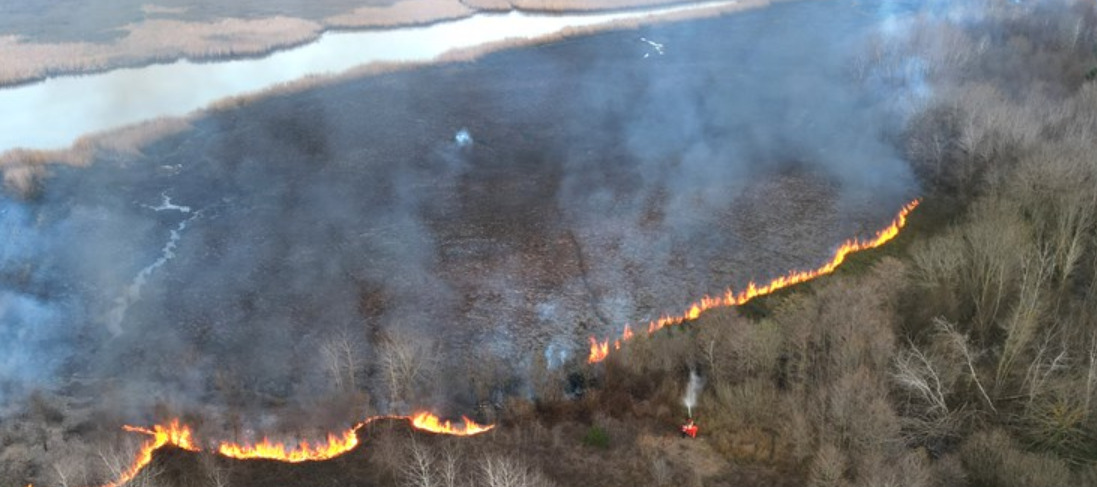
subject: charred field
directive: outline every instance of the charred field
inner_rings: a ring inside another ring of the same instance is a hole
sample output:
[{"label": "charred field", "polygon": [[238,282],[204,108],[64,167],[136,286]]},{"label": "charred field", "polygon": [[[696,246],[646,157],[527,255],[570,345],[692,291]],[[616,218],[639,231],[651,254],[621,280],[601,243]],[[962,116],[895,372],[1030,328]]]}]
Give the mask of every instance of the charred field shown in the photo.
[{"label": "charred field", "polygon": [[[319,352],[335,337],[350,333],[366,358],[392,335],[408,334],[434,348],[455,377],[408,392],[411,397],[376,396],[377,407],[453,402],[464,408],[520,392],[533,354],[558,364],[585,356],[585,339],[680,308],[696,297],[823,262],[838,241],[882,227],[913,190],[898,157],[885,146],[867,144],[866,154],[838,159],[828,155],[848,132],[813,118],[800,103],[760,86],[807,76],[830,82],[844,68],[810,61],[832,50],[761,61],[759,30],[797,23],[775,10],[640,31],[622,31],[491,55],[481,60],[377,76],[261,99],[196,120],[192,129],[144,147],[140,155],[99,159],[88,168],[57,167],[28,205],[44,225],[65,222],[84,243],[54,276],[30,273],[26,288],[46,287],[66,272],[81,272],[81,258],[108,263],[92,271],[105,286],[71,292],[85,314],[82,331],[99,349],[62,366],[98,372],[81,387],[99,389],[101,380],[153,384],[158,392],[203,398],[202,404],[223,403],[224,394],[211,378],[238,383],[241,405],[264,409],[308,396],[325,380]],[[485,398],[463,380],[486,359],[505,362]],[[715,31],[743,33],[725,44],[700,42]],[[658,56],[640,37],[663,38],[671,53]],[[852,102],[840,109],[865,119],[881,116]],[[381,381],[379,371],[369,369],[354,381]],[[454,139],[462,130],[472,139],[464,145]],[[131,287],[145,269],[143,288]],[[738,56],[726,48],[744,42]],[[711,173],[710,159],[725,161]]]}]

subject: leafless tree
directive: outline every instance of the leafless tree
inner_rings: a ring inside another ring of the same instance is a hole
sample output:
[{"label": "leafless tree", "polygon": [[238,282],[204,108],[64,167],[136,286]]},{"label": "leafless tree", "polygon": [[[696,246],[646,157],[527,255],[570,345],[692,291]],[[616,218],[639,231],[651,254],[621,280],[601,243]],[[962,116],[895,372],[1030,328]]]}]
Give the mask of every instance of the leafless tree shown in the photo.
[{"label": "leafless tree", "polygon": [[54,462],[51,466],[52,474],[52,480],[57,487],[76,487],[88,484],[86,465],[81,461],[74,461],[75,457],[67,458],[63,461]]},{"label": "leafless tree", "polygon": [[480,484],[484,487],[550,487],[554,484],[538,472],[519,460],[508,457],[494,455],[490,455],[481,459],[480,470]]},{"label": "leafless tree", "polygon": [[433,374],[437,361],[436,345],[433,339],[401,330],[387,332],[384,336],[380,351],[379,364],[385,378],[392,403],[398,403],[405,401],[418,385]]},{"label": "leafless tree", "polygon": [[967,336],[958,332],[952,324],[942,319],[935,319],[934,322],[937,328],[957,350],[961,354],[964,359],[971,378],[973,382],[976,386],[986,404],[992,411],[997,412],[997,409],[987,393],[979,378],[974,365],[974,358],[969,345],[969,341]]},{"label": "leafless tree", "polygon": [[401,469],[404,485],[408,487],[439,487],[443,485],[436,470],[436,457],[429,447],[419,442],[415,438],[411,438],[407,448],[406,460]]},{"label": "leafless tree", "polygon": [[662,486],[669,485],[674,475],[668,460],[663,455],[658,455],[652,457],[649,461],[651,474],[657,485]]},{"label": "leafless tree", "polygon": [[1025,252],[1028,241],[1024,225],[1012,204],[997,198],[989,198],[976,203],[969,222],[965,227],[962,237],[965,243],[966,263],[963,274],[963,290],[968,296],[974,307],[974,322],[978,338],[985,339],[1012,293],[1021,263],[1020,258]]},{"label": "leafless tree", "polygon": [[929,406],[925,412],[930,415],[948,415],[950,411],[946,399],[948,391],[941,374],[924,352],[911,342],[908,348],[898,353],[896,360],[896,370],[893,376],[896,382],[904,389],[914,394]]},{"label": "leafless tree", "polygon": [[1001,387],[1008,378],[1017,359],[1029,346],[1032,341],[1037,335],[1044,310],[1043,297],[1045,284],[1049,278],[1051,256],[1045,252],[1034,252],[1025,258],[1018,295],[1011,314],[1002,324],[1006,337],[999,357],[995,379],[996,386]]},{"label": "leafless tree", "polygon": [[1092,414],[1092,407],[1091,407],[1095,386],[1097,383],[1097,331],[1090,338],[1088,354],[1088,369],[1086,379],[1086,385],[1084,403],[1085,409],[1087,416]]},{"label": "leafless tree", "polygon": [[817,452],[810,466],[809,485],[813,487],[835,487],[847,484],[844,478],[847,467],[847,460],[841,450],[830,444],[824,444]]},{"label": "leafless tree", "polygon": [[444,447],[441,459],[440,478],[442,487],[457,487],[461,485],[463,466],[461,459],[460,453],[454,443],[449,443]]},{"label": "leafless tree", "polygon": [[1027,389],[1028,403],[1030,407],[1046,388],[1054,374],[1063,370],[1068,366],[1068,360],[1067,350],[1063,348],[1052,350],[1054,334],[1048,333],[1037,350],[1033,359],[1026,371],[1023,387]]},{"label": "leafless tree", "polygon": [[361,353],[362,343],[360,338],[346,328],[341,328],[321,344],[321,351],[325,360],[325,365],[328,373],[337,389],[343,392],[355,392],[358,387],[358,375],[361,365]]},{"label": "leafless tree", "polygon": [[219,463],[217,457],[210,453],[202,453],[199,458],[202,471],[205,478],[205,484],[209,487],[230,487],[229,472],[223,465]]},{"label": "leafless tree", "polygon": [[[98,454],[112,479],[121,479],[127,474],[133,459],[132,448],[123,447],[121,448],[102,448],[98,450]],[[156,487],[158,484],[157,480],[164,470],[154,463],[145,466],[125,485],[129,487]]]}]

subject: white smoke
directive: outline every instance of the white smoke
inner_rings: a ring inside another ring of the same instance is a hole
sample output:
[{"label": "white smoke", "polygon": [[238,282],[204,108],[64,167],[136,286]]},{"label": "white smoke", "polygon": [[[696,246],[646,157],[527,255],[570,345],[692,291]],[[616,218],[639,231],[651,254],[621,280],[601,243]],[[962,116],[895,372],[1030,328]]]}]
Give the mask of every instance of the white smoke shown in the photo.
[{"label": "white smoke", "polygon": [[683,403],[687,408],[690,417],[692,417],[692,410],[696,405],[700,392],[704,385],[704,379],[693,370],[691,370],[689,382],[687,386],[686,392],[683,398]]},{"label": "white smoke", "polygon": [[454,138],[455,143],[460,147],[465,147],[472,144],[473,142],[471,135],[467,129],[461,128],[456,134]]}]

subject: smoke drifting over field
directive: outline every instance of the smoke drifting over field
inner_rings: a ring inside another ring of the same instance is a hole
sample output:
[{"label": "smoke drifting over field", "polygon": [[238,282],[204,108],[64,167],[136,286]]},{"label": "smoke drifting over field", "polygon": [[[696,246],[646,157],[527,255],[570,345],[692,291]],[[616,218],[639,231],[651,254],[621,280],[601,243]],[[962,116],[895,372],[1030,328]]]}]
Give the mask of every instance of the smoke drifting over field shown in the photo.
[{"label": "smoke drifting over field", "polygon": [[[896,34],[912,3],[803,2],[721,18],[590,36],[532,49],[493,54],[479,61],[350,81],[300,93],[279,95],[197,120],[192,130],[156,142],[137,156],[101,157],[90,168],[55,167],[33,199],[0,198],[0,406],[13,405],[34,388],[100,399],[139,421],[163,403],[177,409],[260,410],[309,404],[351,383],[372,392],[374,407],[398,410],[412,403],[468,406],[485,397],[470,384],[470,371],[494,367],[494,358],[516,364],[483,380],[494,393],[514,393],[531,356],[544,353],[552,364],[582,353],[586,336],[652,317],[708,292],[817,263],[843,238],[884,223],[917,189],[906,164],[891,141],[926,90],[923,60],[905,59],[893,70],[864,62],[869,40]],[[435,372],[396,392],[386,380],[383,349],[403,340],[426,353],[441,350]],[[347,365],[327,352],[340,340],[350,349]]]}]

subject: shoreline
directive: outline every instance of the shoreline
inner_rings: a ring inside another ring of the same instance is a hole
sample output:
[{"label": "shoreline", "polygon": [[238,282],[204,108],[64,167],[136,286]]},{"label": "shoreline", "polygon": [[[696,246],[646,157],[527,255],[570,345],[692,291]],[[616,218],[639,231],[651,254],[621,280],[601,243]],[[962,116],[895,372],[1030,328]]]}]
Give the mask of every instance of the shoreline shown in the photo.
[{"label": "shoreline", "polygon": [[[219,22],[238,20],[255,24],[283,19],[300,23],[300,28],[313,23],[309,32],[280,39],[273,38],[260,47],[250,47],[240,42],[214,46],[215,52],[188,52],[185,44],[202,40],[201,36],[180,40],[175,53],[135,52],[105,52],[100,55],[109,57],[102,65],[80,66],[86,60],[65,58],[45,61],[24,69],[28,74],[0,74],[0,90],[23,87],[56,78],[100,74],[123,69],[139,69],[155,65],[170,64],[182,61],[199,64],[263,58],[281,52],[301,47],[317,41],[329,33],[380,32],[398,29],[428,27],[480,15],[504,15],[515,12],[524,14],[550,16],[572,16],[635,13],[656,9],[687,8],[694,4],[698,10],[708,9],[702,5],[712,2],[689,0],[658,0],[647,2],[641,1],[637,4],[614,7],[581,9],[567,8],[560,9],[529,7],[492,8],[458,3],[464,11],[455,11],[417,19],[413,18],[396,19],[390,23],[380,21],[355,25],[350,19],[338,20],[343,16],[353,16],[355,11],[314,22],[292,17],[271,17],[257,20],[223,19]],[[21,53],[29,57],[31,50],[74,50],[78,47],[90,47],[101,48],[105,44],[91,43],[21,43],[16,36],[13,43],[5,44],[5,36],[0,36],[0,52],[10,59],[18,59]],[[189,22],[183,25],[208,26],[216,22]],[[116,47],[119,41],[105,46]],[[227,37],[241,32],[230,32]]]},{"label": "shoreline", "polygon": [[390,62],[382,61],[364,64],[341,73],[324,75],[309,75],[287,83],[277,84],[261,90],[220,99],[211,104],[178,117],[159,117],[116,128],[86,133],[75,140],[68,147],[51,149],[16,148],[0,153],[0,173],[6,191],[18,198],[32,198],[42,181],[48,178],[48,167],[57,164],[77,167],[89,165],[98,157],[109,155],[119,157],[139,153],[141,148],[190,126],[196,120],[218,111],[234,109],[267,97],[299,92],[357,78],[420,68],[425,66],[455,63],[473,62],[483,56],[501,51],[534,47],[577,37],[615,31],[636,29],[649,25],[696,20],[765,7],[784,0],[743,0],[737,2],[614,21],[596,25],[566,28],[553,34],[532,38],[509,39],[468,48],[457,48],[445,52],[433,59],[425,61]]}]

